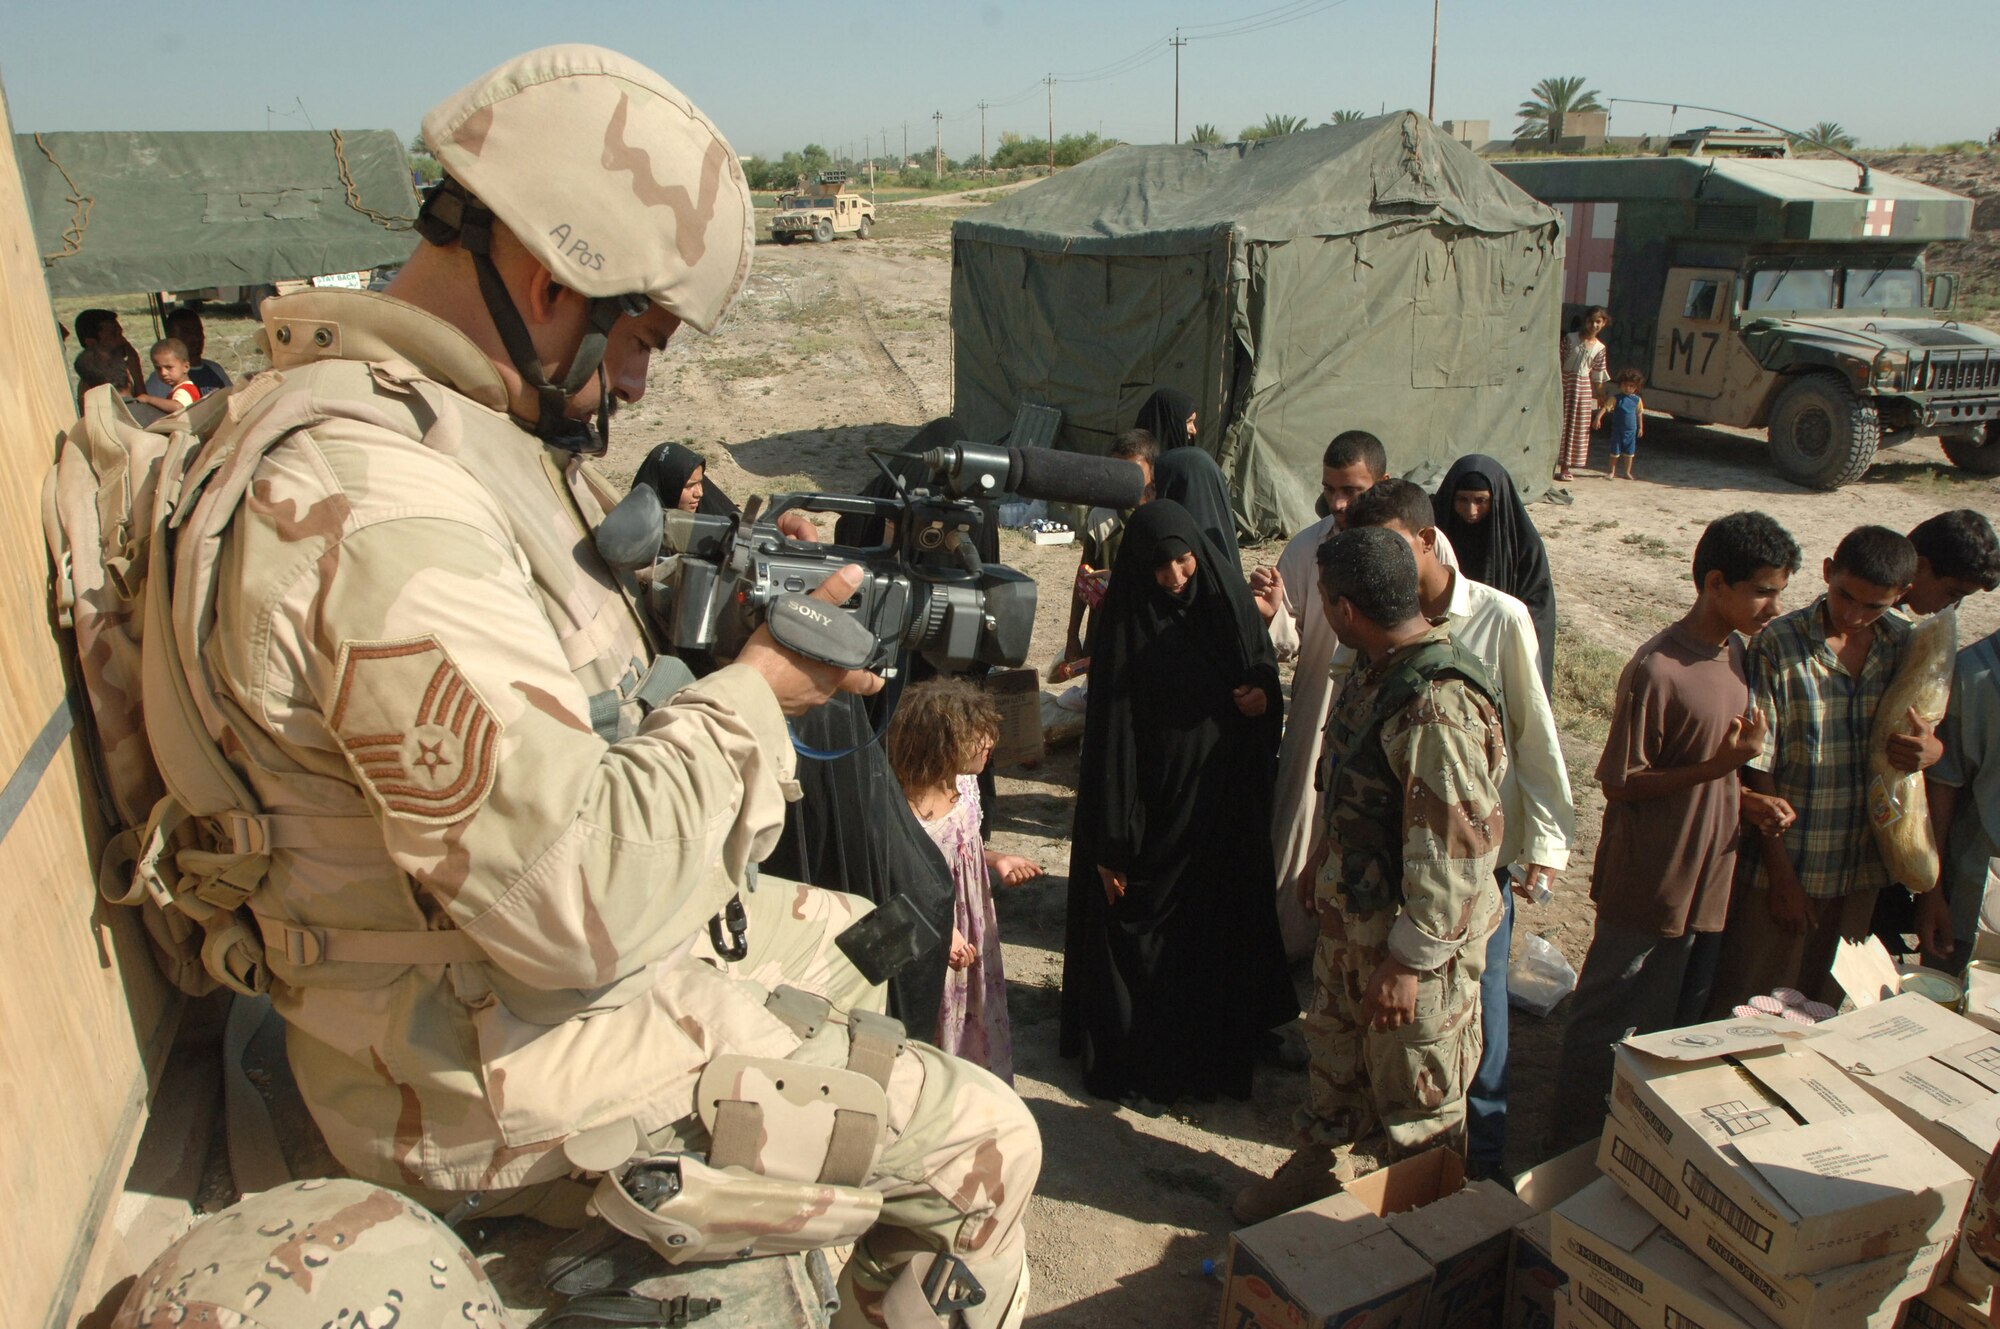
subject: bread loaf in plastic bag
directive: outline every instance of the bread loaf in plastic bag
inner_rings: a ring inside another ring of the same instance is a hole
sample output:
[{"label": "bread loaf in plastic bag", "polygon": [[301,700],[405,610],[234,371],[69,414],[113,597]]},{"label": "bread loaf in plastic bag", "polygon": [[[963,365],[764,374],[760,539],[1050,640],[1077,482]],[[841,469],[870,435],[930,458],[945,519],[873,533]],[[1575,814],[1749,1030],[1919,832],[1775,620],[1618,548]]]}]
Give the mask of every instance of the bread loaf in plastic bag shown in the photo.
[{"label": "bread loaf in plastic bag", "polygon": [[1939,851],[1932,832],[1922,774],[1903,772],[1889,764],[1885,752],[1891,736],[1910,733],[1908,713],[1912,709],[1934,727],[1946,712],[1955,660],[1957,635],[1955,609],[1948,608],[1919,621],[1911,632],[1900,665],[1875,711],[1870,736],[1867,810],[1877,843],[1891,880],[1916,893],[1935,887],[1940,869]]}]

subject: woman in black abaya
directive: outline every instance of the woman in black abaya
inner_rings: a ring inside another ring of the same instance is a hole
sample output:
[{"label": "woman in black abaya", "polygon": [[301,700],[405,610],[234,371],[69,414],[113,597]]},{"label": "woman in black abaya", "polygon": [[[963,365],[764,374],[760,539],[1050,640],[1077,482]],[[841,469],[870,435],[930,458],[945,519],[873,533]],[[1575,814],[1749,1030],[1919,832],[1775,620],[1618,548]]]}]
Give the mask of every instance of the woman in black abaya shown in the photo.
[{"label": "woman in black abaya", "polygon": [[735,517],[738,511],[737,505],[715,485],[707,483],[704,459],[691,449],[676,443],[664,442],[651,449],[636,473],[634,484],[648,484],[660,495],[663,507],[708,515]]},{"label": "woman in black abaya", "polygon": [[1240,574],[1241,561],[1228,485],[1216,460],[1195,443],[1198,425],[1196,404],[1191,396],[1171,388],[1156,389],[1140,410],[1134,425],[1152,434],[1161,451],[1153,466],[1155,496],[1180,504],[1193,516],[1197,526]]},{"label": "woman in black abaya", "polygon": [[1555,594],[1545,545],[1519,497],[1510,475],[1499,460],[1483,454],[1470,454],[1458,459],[1447,471],[1432,501],[1437,526],[1448,538],[1464,575],[1521,599],[1529,611],[1538,640],[1540,669],[1544,687],[1551,695],[1556,624]]},{"label": "woman in black abaya", "polygon": [[1101,1098],[1247,1095],[1262,1034],[1298,1015],[1277,922],[1269,825],[1282,716],[1274,651],[1244,582],[1177,503],[1162,500],[1141,507],[1130,518],[1104,601],[1093,661],[1073,835],[1063,997],[1062,1052],[1083,1057],[1085,1086]]}]

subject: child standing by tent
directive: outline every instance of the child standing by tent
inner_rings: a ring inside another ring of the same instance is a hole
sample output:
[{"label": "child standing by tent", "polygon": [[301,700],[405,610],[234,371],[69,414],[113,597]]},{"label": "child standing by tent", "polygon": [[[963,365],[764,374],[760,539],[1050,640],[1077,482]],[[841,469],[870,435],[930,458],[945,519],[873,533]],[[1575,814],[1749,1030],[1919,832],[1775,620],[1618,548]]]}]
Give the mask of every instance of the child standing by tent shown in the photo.
[{"label": "child standing by tent", "polygon": [[1606,350],[1599,336],[1611,324],[1607,309],[1594,305],[1585,312],[1580,326],[1564,336],[1561,351],[1563,378],[1563,433],[1559,444],[1555,478],[1563,483],[1574,479],[1574,469],[1587,466],[1591,432],[1608,374]]},{"label": "child standing by tent", "polygon": [[1601,427],[1607,418],[1612,421],[1608,478],[1619,478],[1619,461],[1623,458],[1625,478],[1632,479],[1638,441],[1643,437],[1643,400],[1640,394],[1643,386],[1643,376],[1636,368],[1627,368],[1620,371],[1615,381],[1617,391],[1615,397],[1603,405],[1598,412],[1597,423]]},{"label": "child standing by tent", "polygon": [[1041,867],[1025,858],[986,850],[980,835],[981,809],[977,775],[990,758],[999,730],[1000,712],[980,690],[962,679],[938,678],[913,686],[903,697],[884,739],[888,755],[912,811],[947,860],[956,885],[956,899],[945,986],[937,1015],[935,1045],[973,1062],[1012,1083],[1011,1039],[999,937],[989,874],[997,875],[1004,886],[1019,886],[1043,874]]}]

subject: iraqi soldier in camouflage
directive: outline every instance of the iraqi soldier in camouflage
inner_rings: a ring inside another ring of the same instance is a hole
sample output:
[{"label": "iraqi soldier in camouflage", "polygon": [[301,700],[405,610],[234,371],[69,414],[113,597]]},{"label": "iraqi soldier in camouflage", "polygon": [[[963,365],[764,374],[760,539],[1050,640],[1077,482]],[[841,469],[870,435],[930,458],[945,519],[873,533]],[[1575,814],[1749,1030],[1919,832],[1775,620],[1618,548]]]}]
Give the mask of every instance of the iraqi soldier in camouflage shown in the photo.
[{"label": "iraqi soldier in camouflage", "polygon": [[[315,290],[264,304],[273,371],[240,388],[188,484],[201,486],[173,552],[173,623],[192,704],[259,807],[212,821],[228,832],[220,851],[181,864],[227,895],[234,863],[270,861],[250,896],[299,1086],[336,1157],[356,1175],[445,1206],[484,1192],[486,1210],[577,1219],[575,1172],[610,1174],[595,1196],[675,1257],[717,1258],[856,1241],[843,1313],[855,1322],[935,1325],[940,1287],[984,1297],[953,1324],[1018,1324],[1027,1290],[1023,1217],[1041,1162],[1037,1130],[1017,1096],[985,1071],[900,1037],[900,1027],[859,1010],[880,998],[830,944],[865,905],[755,874],[797,789],[785,716],[882,682],[787,653],[760,629],[735,661],[661,702],[645,630],[589,536],[615,497],[589,464],[614,404],[643,394],[648,362],[683,323],[711,330],[741,289],[752,257],[752,202],[735,154],[713,125],[657,74],[602,48],[544,48],[506,63],[431,110],[422,129],[447,178],[426,200],[419,247],[384,294]],[[711,923],[735,896],[747,906],[747,952]],[[644,1164],[649,1185],[636,1213],[615,1178]],[[818,593],[839,604],[856,585],[850,567]],[[949,1270],[914,1302],[910,1290],[940,1261]]]},{"label": "iraqi soldier in camouflage", "polygon": [[217,1329],[295,1329],[300,1326],[452,1325],[475,1329],[509,1329],[513,1323],[483,1268],[448,1226],[405,1197],[363,1182],[342,1179],[297,1181],[251,1196],[201,1221],[138,1274],[113,1323],[113,1329],[182,1329],[186,1326],[213,1326]]},{"label": "iraqi soldier in camouflage", "polygon": [[1421,616],[1416,563],[1406,542],[1385,528],[1341,532],[1318,550],[1324,609],[1343,642],[1353,642],[1362,658],[1329,719],[1328,746],[1332,764],[1324,801],[1330,854],[1319,876],[1313,998],[1305,1019],[1310,1066],[1301,1148],[1272,1177],[1244,1188],[1234,1206],[1242,1221],[1259,1221],[1333,1192],[1338,1151],[1381,1130],[1394,1157],[1442,1144],[1464,1148],[1466,1088],[1482,1049],[1479,980],[1500,904],[1494,872],[1503,832],[1500,788],[1506,765],[1504,735],[1484,668]]}]

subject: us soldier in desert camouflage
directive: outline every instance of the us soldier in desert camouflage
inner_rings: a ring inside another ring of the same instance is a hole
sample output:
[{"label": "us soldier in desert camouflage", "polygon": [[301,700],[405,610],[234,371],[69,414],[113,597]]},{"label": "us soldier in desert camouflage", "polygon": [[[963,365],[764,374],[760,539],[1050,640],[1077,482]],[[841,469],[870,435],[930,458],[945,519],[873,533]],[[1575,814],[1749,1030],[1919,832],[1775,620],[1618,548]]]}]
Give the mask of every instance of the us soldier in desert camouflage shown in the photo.
[{"label": "us soldier in desert camouflage", "polygon": [[[268,876],[251,897],[298,1083],[335,1156],[355,1174],[444,1207],[483,1192],[485,1209],[576,1221],[585,1190],[565,1178],[601,1175],[595,1206],[675,1259],[719,1258],[856,1241],[840,1323],[937,1324],[942,1291],[984,1298],[949,1321],[974,1327],[1019,1323],[1027,1293],[1023,1215],[1041,1163],[1037,1129],[1016,1095],[985,1071],[909,1041],[831,940],[866,907],[844,897],[754,875],[797,791],[785,716],[882,682],[787,653],[760,629],[735,662],[663,700],[645,630],[589,538],[614,496],[587,463],[613,402],[642,396],[649,359],[684,323],[710,331],[741,289],[752,257],[752,203],[734,151],[702,115],[656,73],[598,47],[535,50],[496,69],[429,112],[422,131],[447,176],[418,223],[424,240],[385,294],[318,290],[267,302],[262,311],[274,370],[239,390],[189,483],[202,486],[174,550],[172,611],[186,681],[209,733],[261,806],[236,822],[237,859],[268,855]],[[715,919],[734,896],[746,906],[748,951],[740,957]],[[850,567],[818,594],[838,604],[857,584]],[[236,878],[210,862],[207,886],[226,896]],[[617,1180],[644,1173],[644,1204]]]},{"label": "us soldier in desert camouflage", "polygon": [[1416,564],[1406,541],[1386,529],[1341,532],[1318,550],[1325,612],[1343,641],[1355,643],[1362,660],[1335,704],[1327,733],[1332,765],[1324,803],[1331,851],[1318,880],[1314,992],[1305,1023],[1310,1062],[1307,1102],[1300,1124],[1305,1143],[1271,1178],[1246,1187],[1235,1200],[1238,1218],[1255,1222],[1332,1193],[1338,1150],[1381,1130],[1394,1157],[1445,1143],[1464,1148],[1466,1088],[1482,1050],[1479,980],[1500,904],[1494,874],[1504,826],[1499,790],[1506,763],[1503,731],[1484,668],[1420,615]]}]

